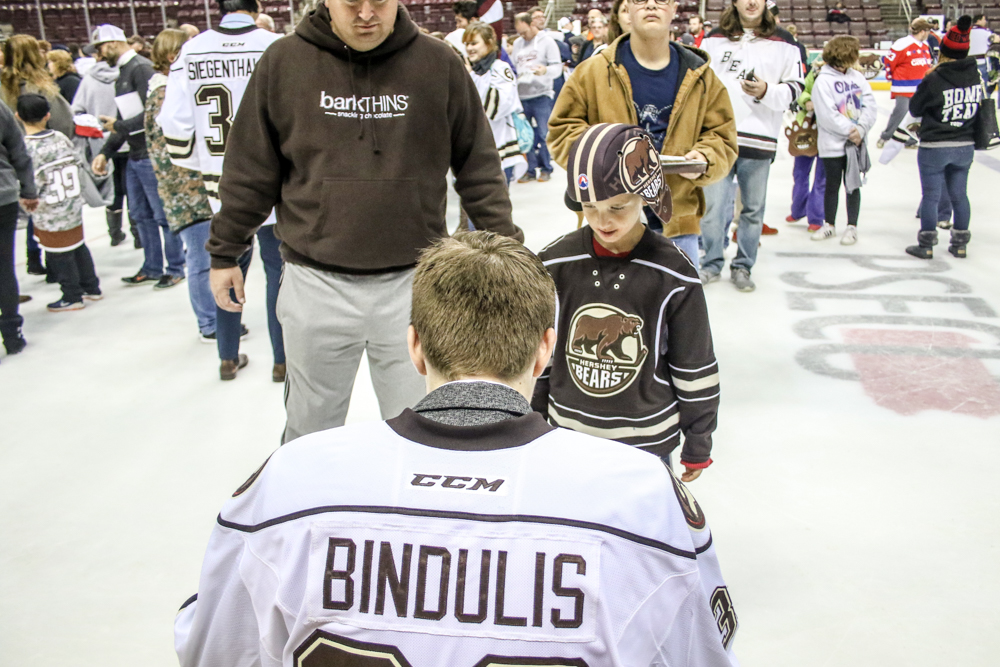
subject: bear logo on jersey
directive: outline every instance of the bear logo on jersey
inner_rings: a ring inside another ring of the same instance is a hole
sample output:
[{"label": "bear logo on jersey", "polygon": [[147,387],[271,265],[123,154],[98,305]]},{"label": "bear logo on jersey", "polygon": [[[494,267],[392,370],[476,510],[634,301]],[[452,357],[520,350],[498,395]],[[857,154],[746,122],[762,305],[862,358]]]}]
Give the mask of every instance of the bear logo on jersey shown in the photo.
[{"label": "bear logo on jersey", "polygon": [[628,314],[616,307],[605,304],[588,304],[577,310],[571,321],[566,347],[567,364],[574,382],[581,391],[588,395],[598,397],[615,395],[627,388],[636,379],[648,353],[641,332],[644,323],[641,317]]}]

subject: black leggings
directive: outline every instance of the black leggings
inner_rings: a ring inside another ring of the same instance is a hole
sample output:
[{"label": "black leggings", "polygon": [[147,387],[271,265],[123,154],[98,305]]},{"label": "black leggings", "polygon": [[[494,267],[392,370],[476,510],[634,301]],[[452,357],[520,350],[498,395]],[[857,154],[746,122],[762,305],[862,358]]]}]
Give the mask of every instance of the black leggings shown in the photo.
[{"label": "black leggings", "polygon": [[19,296],[19,290],[14,267],[14,246],[18,214],[18,201],[0,207],[0,324],[18,318]]},{"label": "black leggings", "polygon": [[[825,220],[828,224],[835,225],[838,208],[838,202],[840,187],[846,175],[847,160],[846,156],[829,158],[822,158],[826,176],[824,203],[824,214]],[[847,205],[848,225],[857,226],[860,208],[860,188],[847,194]]]}]

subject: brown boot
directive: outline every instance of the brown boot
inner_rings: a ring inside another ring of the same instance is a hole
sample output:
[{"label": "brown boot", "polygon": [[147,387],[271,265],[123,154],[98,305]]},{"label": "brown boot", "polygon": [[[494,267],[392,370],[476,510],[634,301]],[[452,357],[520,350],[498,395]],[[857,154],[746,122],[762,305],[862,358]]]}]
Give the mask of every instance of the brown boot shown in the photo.
[{"label": "brown boot", "polygon": [[286,375],[286,363],[279,364],[275,363],[273,367],[272,374],[272,378],[274,382],[279,383],[284,383]]},{"label": "brown boot", "polygon": [[248,359],[247,355],[241,353],[236,360],[222,360],[220,367],[220,380],[227,381],[235,379],[238,371],[243,368],[248,364]]}]

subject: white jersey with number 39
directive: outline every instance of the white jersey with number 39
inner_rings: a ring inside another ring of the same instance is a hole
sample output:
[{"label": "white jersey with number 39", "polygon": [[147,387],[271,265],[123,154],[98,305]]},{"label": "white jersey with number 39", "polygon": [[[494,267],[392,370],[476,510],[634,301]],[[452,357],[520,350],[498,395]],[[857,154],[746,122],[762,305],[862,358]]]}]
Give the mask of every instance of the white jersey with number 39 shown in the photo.
[{"label": "white jersey with number 39", "polygon": [[281,36],[251,25],[234,28],[217,27],[206,31],[185,43],[170,70],[162,109],[157,121],[162,129],[173,164],[202,172],[213,210],[219,211],[218,189],[229,132],[250,78],[264,50]]},{"label": "white jersey with number 39", "polygon": [[205,557],[198,594],[181,609],[175,622],[175,643],[182,667],[266,666],[305,667],[475,667],[541,665],[572,667],[732,667],[738,664],[731,648],[738,623],[703,514],[694,499],[657,457],[625,445],[549,426],[537,413],[475,430],[438,424],[408,410],[389,422],[351,425],[305,436],[280,448],[222,509]]}]

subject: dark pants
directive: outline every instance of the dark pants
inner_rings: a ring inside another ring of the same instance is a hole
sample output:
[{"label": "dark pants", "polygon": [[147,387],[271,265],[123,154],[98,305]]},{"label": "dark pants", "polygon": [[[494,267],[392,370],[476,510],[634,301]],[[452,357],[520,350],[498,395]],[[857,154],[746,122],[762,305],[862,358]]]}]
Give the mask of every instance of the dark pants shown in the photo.
[{"label": "dark pants", "polygon": [[21,325],[21,318],[19,314],[19,290],[14,267],[14,247],[18,213],[18,201],[0,207],[0,325],[9,324],[14,328]]},{"label": "dark pants", "polygon": [[[826,176],[826,182],[824,202],[825,222],[834,225],[836,220],[840,187],[846,176],[847,156],[829,158],[822,158]],[[861,194],[860,188],[846,195],[847,204],[848,225],[857,226],[860,208]]]},{"label": "dark pants", "polygon": [[28,223],[26,231],[26,247],[29,260],[33,253],[40,253],[41,249],[35,237],[34,233],[33,220],[31,216],[28,216]]},{"label": "dark pants", "polygon": [[943,148],[931,148],[920,146],[917,158],[922,191],[921,210],[921,231],[933,231],[940,219],[939,202],[944,193],[950,200],[954,217],[953,228],[957,230],[968,230],[970,221],[971,212],[967,191],[968,174],[974,158],[974,146]]},{"label": "dark pants", "polygon": [[71,302],[81,302],[84,294],[100,294],[99,281],[97,276],[91,254],[85,243],[68,252],[46,252],[46,263],[49,270],[60,284],[64,301]]},{"label": "dark pants", "polygon": [[119,157],[117,154],[112,159],[114,167],[112,176],[114,189],[114,199],[112,203],[109,207],[112,211],[118,211],[123,209],[124,201],[126,194],[126,173],[128,158],[127,153]]},{"label": "dark pants", "polygon": [[183,243],[179,236],[170,230],[157,189],[157,180],[149,159],[128,160],[126,175],[129,217],[136,222],[144,252],[144,263],[141,270],[143,274],[158,279],[165,273],[174,276],[184,276],[184,256]]},{"label": "dark pants", "polygon": [[[260,245],[260,253],[264,266],[266,281],[266,299],[268,326],[274,360],[274,364],[282,364],[286,362],[284,349],[282,328],[275,312],[280,285],[283,262],[280,253],[280,241],[274,236],[274,225],[264,225],[257,233],[257,239]],[[217,307],[216,329],[219,358],[232,360],[238,358],[241,327],[241,313],[230,313]],[[245,279],[251,260],[253,247],[240,258],[238,262]],[[230,298],[235,301],[235,295],[231,290]]]}]

